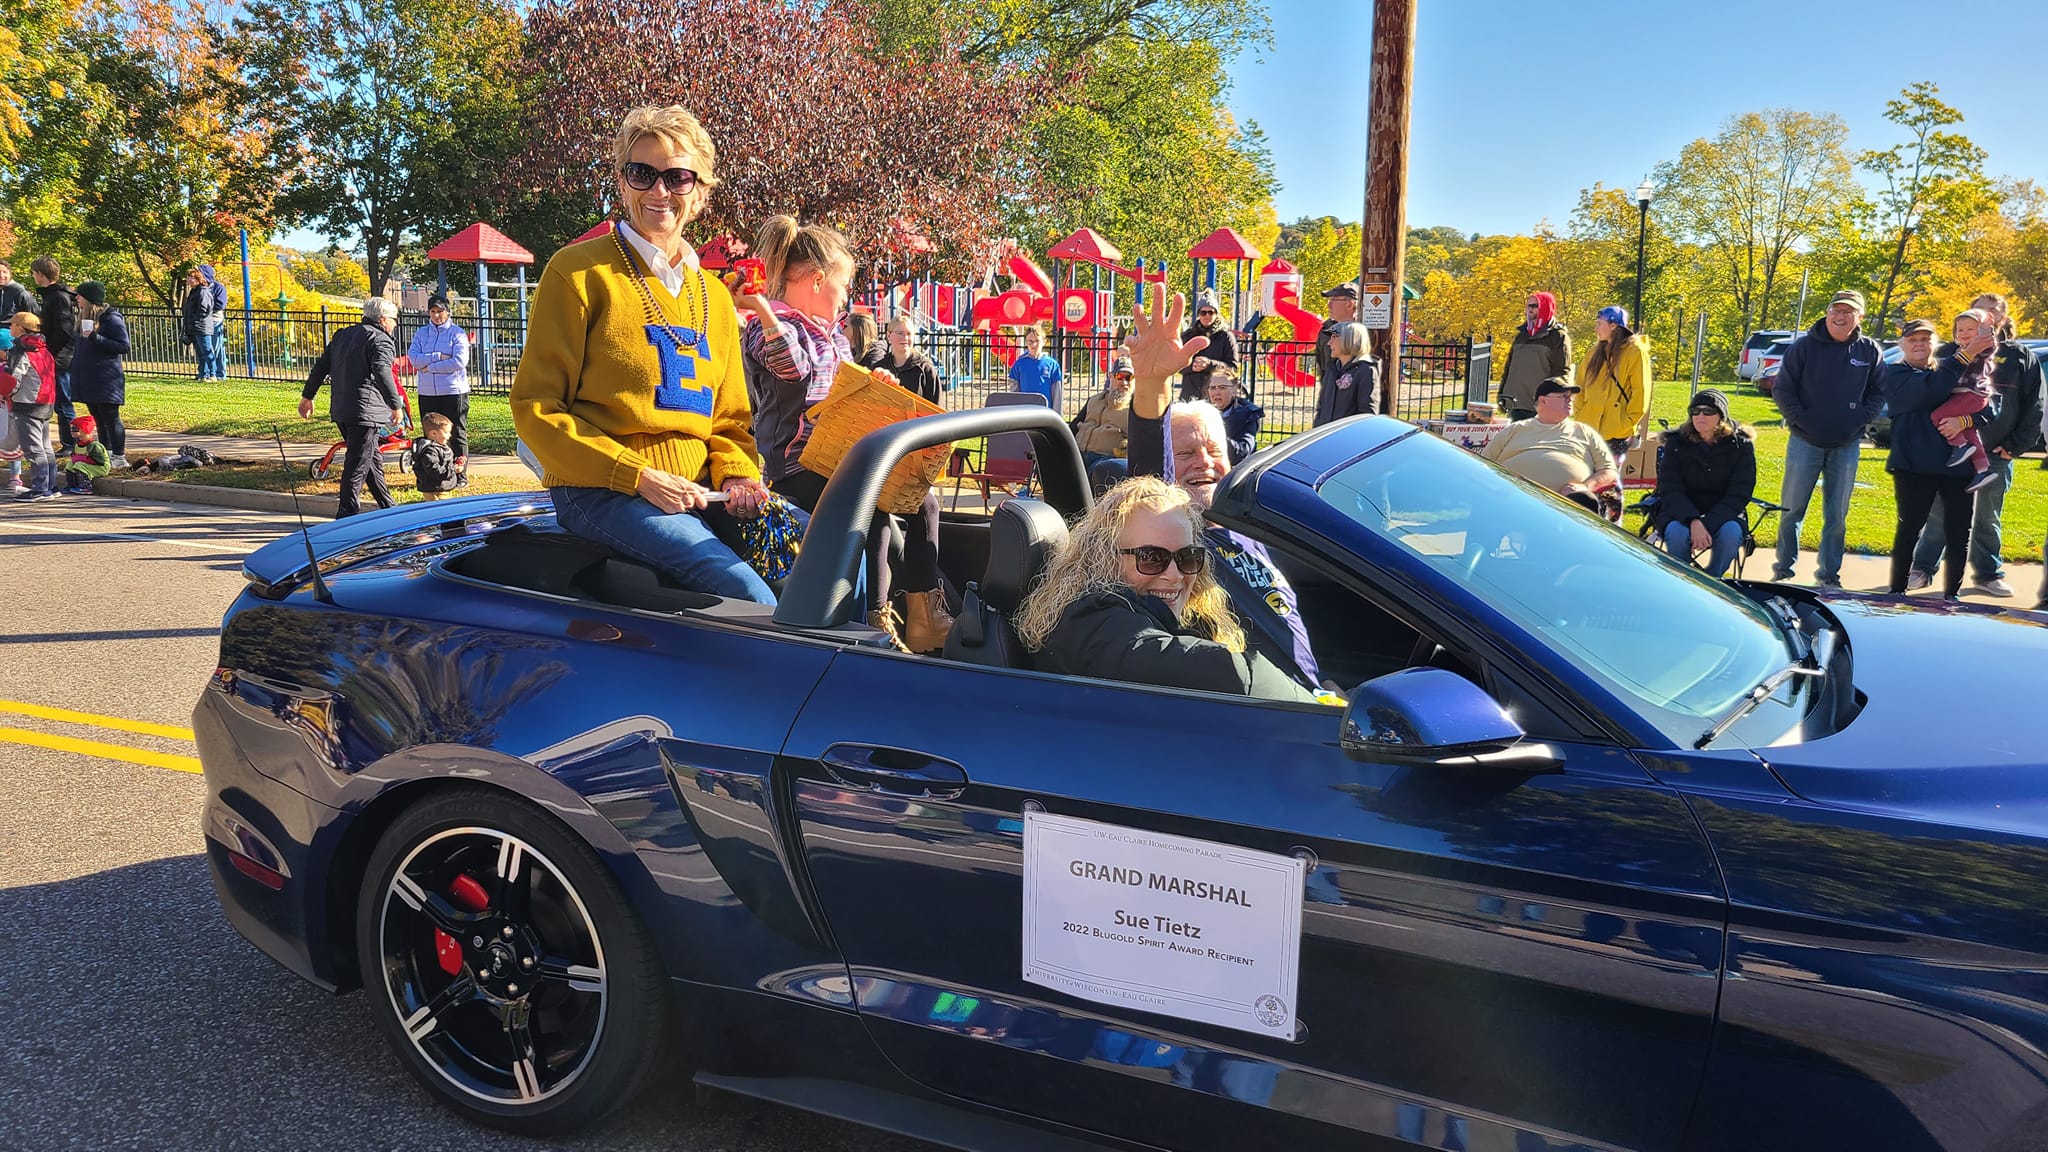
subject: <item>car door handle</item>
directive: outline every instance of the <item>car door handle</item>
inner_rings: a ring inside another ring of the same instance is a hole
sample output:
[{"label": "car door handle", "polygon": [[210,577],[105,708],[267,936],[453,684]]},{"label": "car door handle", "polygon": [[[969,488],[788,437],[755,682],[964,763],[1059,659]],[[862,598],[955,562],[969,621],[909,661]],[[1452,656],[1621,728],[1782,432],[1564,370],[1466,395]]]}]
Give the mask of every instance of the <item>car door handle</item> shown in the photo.
[{"label": "car door handle", "polygon": [[916,797],[951,797],[959,795],[969,781],[965,771],[959,764],[913,751],[858,745],[841,744],[830,747],[820,758],[830,776],[841,785],[872,791]]}]

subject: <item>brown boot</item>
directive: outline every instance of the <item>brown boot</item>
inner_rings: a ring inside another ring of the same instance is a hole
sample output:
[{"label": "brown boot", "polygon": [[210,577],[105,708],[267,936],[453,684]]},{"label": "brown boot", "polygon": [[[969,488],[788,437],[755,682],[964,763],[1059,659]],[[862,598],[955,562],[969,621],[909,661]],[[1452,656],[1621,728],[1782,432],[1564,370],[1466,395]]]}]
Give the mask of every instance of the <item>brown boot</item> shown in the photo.
[{"label": "brown boot", "polygon": [[902,619],[890,606],[868,613],[868,623],[886,635],[892,647],[901,652],[912,655],[912,649],[906,646],[900,629]]},{"label": "brown boot", "polygon": [[955,619],[946,608],[943,590],[905,593],[906,620],[903,639],[911,651],[921,653],[942,650]]}]

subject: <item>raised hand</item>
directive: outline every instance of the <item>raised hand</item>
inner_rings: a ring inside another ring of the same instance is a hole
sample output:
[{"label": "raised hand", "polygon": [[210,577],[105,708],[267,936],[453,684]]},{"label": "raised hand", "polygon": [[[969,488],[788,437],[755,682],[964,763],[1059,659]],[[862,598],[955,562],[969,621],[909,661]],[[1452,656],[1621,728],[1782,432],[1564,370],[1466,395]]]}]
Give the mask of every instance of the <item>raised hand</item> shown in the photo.
[{"label": "raised hand", "polygon": [[1156,419],[1164,412],[1170,401],[1173,381],[1209,343],[1208,336],[1197,336],[1183,343],[1179,337],[1185,317],[1185,296],[1174,292],[1169,308],[1162,290],[1154,293],[1148,307],[1134,308],[1131,331],[1127,342],[1133,367],[1132,413],[1142,419]]}]

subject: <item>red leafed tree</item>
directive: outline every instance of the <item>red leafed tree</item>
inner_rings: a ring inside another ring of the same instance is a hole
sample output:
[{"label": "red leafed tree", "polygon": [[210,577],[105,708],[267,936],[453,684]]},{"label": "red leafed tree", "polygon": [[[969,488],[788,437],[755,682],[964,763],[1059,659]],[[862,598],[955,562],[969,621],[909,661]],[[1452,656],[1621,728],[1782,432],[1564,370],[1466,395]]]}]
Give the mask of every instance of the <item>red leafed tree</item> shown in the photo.
[{"label": "red leafed tree", "polygon": [[581,194],[607,206],[616,196],[609,162],[612,136],[627,110],[647,103],[684,105],[703,122],[716,147],[719,187],[691,234],[699,241],[728,230],[748,240],[767,217],[781,211],[841,228],[870,261],[905,252],[904,235],[923,235],[949,263],[970,259],[990,241],[1004,197],[1025,187],[1032,166],[1021,150],[1031,116],[1059,86],[1046,74],[964,61],[947,36],[916,59],[880,59],[866,0],[540,0],[529,15],[531,141],[513,167],[512,186]]}]

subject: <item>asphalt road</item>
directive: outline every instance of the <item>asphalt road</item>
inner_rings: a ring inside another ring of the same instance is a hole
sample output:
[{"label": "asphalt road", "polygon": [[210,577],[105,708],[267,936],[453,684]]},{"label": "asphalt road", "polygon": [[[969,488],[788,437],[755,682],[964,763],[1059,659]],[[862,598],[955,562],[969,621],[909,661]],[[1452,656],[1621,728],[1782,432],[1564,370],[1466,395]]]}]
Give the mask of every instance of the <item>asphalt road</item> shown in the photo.
[{"label": "asphalt road", "polygon": [[375,1032],[361,993],[335,998],[300,982],[242,940],[218,911],[202,859],[199,823],[204,790],[188,735],[191,708],[215,660],[218,617],[240,586],[241,556],[295,526],[287,516],[82,497],[31,505],[0,504],[0,762],[0,1152],[54,1152],[61,1149],[541,1149],[797,1152],[917,1152],[930,1146],[680,1083],[657,1087],[612,1126],[563,1143],[541,1143],[471,1126],[438,1109],[397,1064]]}]

